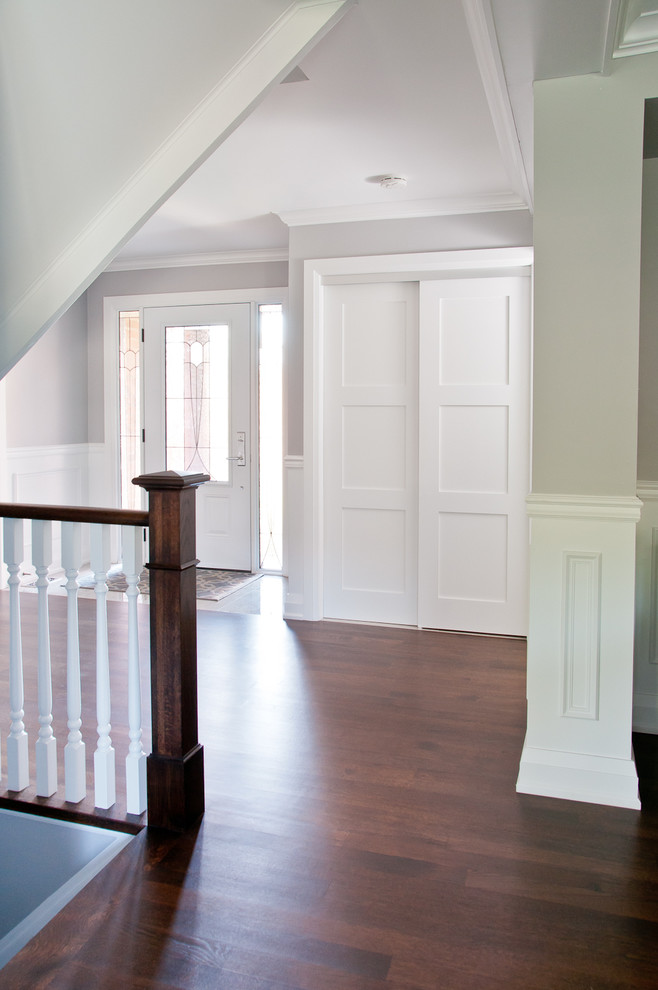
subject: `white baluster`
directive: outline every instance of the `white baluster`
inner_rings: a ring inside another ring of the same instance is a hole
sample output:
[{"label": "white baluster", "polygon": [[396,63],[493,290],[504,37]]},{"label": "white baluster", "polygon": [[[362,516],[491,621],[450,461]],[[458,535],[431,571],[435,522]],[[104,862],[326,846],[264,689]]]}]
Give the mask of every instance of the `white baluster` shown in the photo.
[{"label": "white baluster", "polygon": [[49,797],[57,791],[57,760],[56,741],[52,727],[52,691],[48,602],[48,587],[47,572],[52,559],[52,522],[44,520],[32,520],[32,557],[37,575],[38,607],[38,703],[40,727],[36,744],[36,792],[38,796]]},{"label": "white baluster", "polygon": [[110,547],[110,527],[100,524],[92,524],[90,545],[91,567],[94,574],[96,601],[96,693],[98,742],[94,757],[95,795],[95,807],[106,809],[112,806],[116,799],[115,772],[115,752],[112,746],[110,731],[111,706],[107,614],[107,586],[106,579],[111,560]]},{"label": "white baluster", "polygon": [[143,562],[143,549],[142,530],[134,527],[124,527],[122,531],[123,555],[123,568],[127,579],[128,615],[128,684],[129,730],[130,743],[126,763],[127,813],[141,815],[147,808],[146,755],[143,750],[142,741],[140,663],[139,648],[137,600],[139,593],[138,584]]},{"label": "white baluster", "polygon": [[68,738],[64,753],[65,759],[65,801],[78,804],[86,795],[85,744],[82,739],[81,731],[82,719],[78,610],[78,571],[81,558],[81,523],[63,522],[61,527],[62,539],[62,564],[66,573],[67,607],[67,716]]},{"label": "white baluster", "polygon": [[9,575],[8,581],[10,594],[9,672],[10,706],[11,728],[7,743],[8,789],[12,791],[21,791],[29,784],[28,739],[23,720],[24,714],[24,701],[21,628],[19,587],[20,581],[19,573],[24,551],[23,536],[23,520],[7,518],[4,521],[4,561],[8,567]]}]

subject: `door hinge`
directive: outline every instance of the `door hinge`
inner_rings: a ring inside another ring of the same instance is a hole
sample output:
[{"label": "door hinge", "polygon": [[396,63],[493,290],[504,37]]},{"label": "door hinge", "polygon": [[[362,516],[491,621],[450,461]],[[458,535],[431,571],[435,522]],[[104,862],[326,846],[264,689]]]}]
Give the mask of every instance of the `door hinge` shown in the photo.
[{"label": "door hinge", "polygon": [[145,339],[144,334],[144,328],[142,328],[141,331],[141,340],[143,344]]},{"label": "door hinge", "polygon": [[142,442],[145,443],[145,429],[142,429]]}]

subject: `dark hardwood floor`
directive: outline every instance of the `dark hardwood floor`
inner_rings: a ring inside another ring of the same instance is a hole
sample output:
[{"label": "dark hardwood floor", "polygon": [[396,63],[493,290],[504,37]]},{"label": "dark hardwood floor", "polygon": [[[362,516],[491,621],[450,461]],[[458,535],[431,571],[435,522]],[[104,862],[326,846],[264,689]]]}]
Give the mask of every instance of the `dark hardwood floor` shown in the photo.
[{"label": "dark hardwood floor", "polygon": [[[182,838],[145,830],[0,972],[0,986],[9,990],[110,990],[115,987],[199,990],[511,990],[604,990],[658,987],[658,816],[654,799],[642,813],[515,794],[515,782],[524,733],[524,644],[520,641],[329,623],[286,623],[274,617],[199,612],[201,739],[205,748],[207,812],[200,826]],[[642,750],[648,768],[652,764],[651,745]]]}]

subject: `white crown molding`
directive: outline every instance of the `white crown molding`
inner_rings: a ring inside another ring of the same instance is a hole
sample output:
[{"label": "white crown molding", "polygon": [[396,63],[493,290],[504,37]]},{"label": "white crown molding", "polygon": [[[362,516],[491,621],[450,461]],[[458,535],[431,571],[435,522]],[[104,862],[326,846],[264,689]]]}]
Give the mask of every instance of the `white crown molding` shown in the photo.
[{"label": "white crown molding", "polygon": [[489,108],[500,151],[510,179],[523,200],[525,207],[532,211],[533,205],[529,182],[520,144],[501,57],[490,0],[462,0],[462,5]]},{"label": "white crown molding", "polygon": [[355,0],[293,0],[282,14],[240,60],[196,106],[82,229],[30,284],[0,322],[0,337],[13,341],[13,351],[0,352],[0,366],[6,371],[28,350],[33,338],[61,315],[93,280],[104,271],[110,260],[134,233],[216,148],[227,135],[240,123],[267,89],[281,79],[340,18]]},{"label": "white crown molding", "polygon": [[239,251],[196,254],[125,258],[117,258],[108,265],[105,271],[110,272],[168,268],[260,263],[288,261],[288,249],[269,249],[267,250],[243,250]]},{"label": "white crown molding", "polygon": [[539,517],[555,517],[605,519],[623,522],[630,521],[637,522],[640,518],[642,504],[639,498],[632,496],[594,496],[532,493],[526,497],[527,514],[532,518]]},{"label": "white crown molding", "polygon": [[648,3],[641,0],[621,0],[616,18],[616,28],[612,58],[618,58],[658,51],[658,13],[655,3]]},{"label": "white crown molding", "polygon": [[513,192],[449,199],[416,200],[353,205],[304,210],[284,211],[277,214],[281,220],[290,227],[336,223],[419,218],[492,212],[524,210],[528,209],[527,204]]}]

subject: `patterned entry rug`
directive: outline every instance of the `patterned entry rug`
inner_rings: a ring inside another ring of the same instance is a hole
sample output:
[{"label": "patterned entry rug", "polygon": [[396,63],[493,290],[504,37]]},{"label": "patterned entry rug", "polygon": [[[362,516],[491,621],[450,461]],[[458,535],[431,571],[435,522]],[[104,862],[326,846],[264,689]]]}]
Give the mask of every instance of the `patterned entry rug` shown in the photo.
[{"label": "patterned entry rug", "polygon": [[[242,571],[196,568],[196,597],[201,600],[218,601],[254,581],[259,579],[260,575]],[[120,571],[109,572],[107,579],[108,590],[115,592],[125,592],[127,588],[126,576]],[[138,586],[141,595],[149,595],[149,573],[146,568],[141,574]],[[79,580],[80,587],[93,588],[94,582],[92,577],[86,577]]]}]

